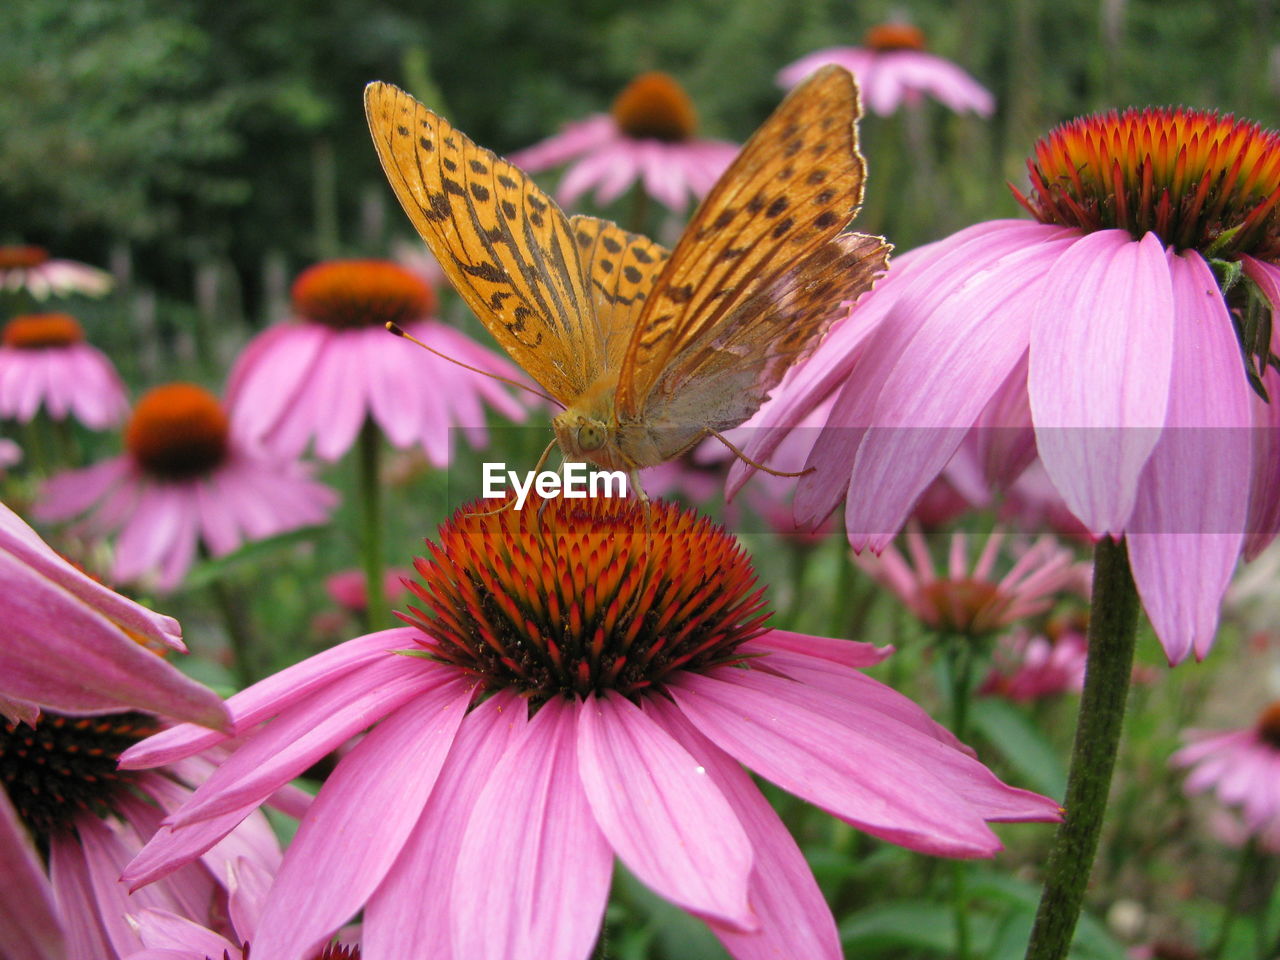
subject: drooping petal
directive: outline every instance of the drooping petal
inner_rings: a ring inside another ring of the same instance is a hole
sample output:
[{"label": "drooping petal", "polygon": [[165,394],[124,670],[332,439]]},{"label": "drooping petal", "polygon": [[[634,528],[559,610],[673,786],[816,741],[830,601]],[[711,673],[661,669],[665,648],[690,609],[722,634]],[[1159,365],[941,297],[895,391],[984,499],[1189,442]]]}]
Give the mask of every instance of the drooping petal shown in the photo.
[{"label": "drooping petal", "polygon": [[[959,857],[991,856],[1002,846],[986,824],[984,814],[958,792],[953,774],[932,769],[906,751],[889,750],[874,733],[833,721],[827,712],[812,705],[822,700],[813,689],[757,671],[719,671],[716,676],[685,675],[670,687],[677,703],[688,718],[722,749],[763,776],[874,835],[909,848],[936,855]],[[990,810],[986,817],[1005,816],[1009,810]],[[897,732],[903,736],[910,729],[897,724]],[[786,683],[800,690],[785,690]]]},{"label": "drooping petal", "polygon": [[754,853],[749,895],[752,908],[759,921],[757,930],[744,931],[713,920],[708,923],[736,960],[776,960],[781,957],[801,957],[807,960],[840,960],[842,953],[833,916],[805,859],[784,824],[741,766],[697,731],[680,710],[659,697],[645,703],[645,711],[696,759],[711,781],[725,797],[747,834]]},{"label": "drooping petal", "polygon": [[[310,808],[288,850],[264,908],[253,948],[259,957],[299,960],[308,945],[322,941],[356,913],[390,869],[421,813],[452,744],[458,726],[472,698],[473,686],[460,677],[416,698],[383,720],[339,763]],[[316,877],[342,876],[342,883],[314,884]]]},{"label": "drooping petal", "polygon": [[1002,221],[966,230],[938,244],[934,255],[891,290],[888,279],[865,299],[866,305],[879,295],[893,295],[896,301],[865,346],[857,377],[850,380],[838,396],[821,443],[816,445],[807,465],[816,471],[802,479],[796,498],[797,517],[810,523],[826,515],[846,490],[846,527],[854,548],[882,549],[904,524],[913,503],[947,463],[982,410],[1026,350],[1031,307],[1054,255],[1076,235],[1073,230],[1017,221]]},{"label": "drooping petal", "polygon": [[53,890],[45,874],[38,854],[5,791],[0,788],[0,876],[4,877],[5,892],[0,896],[0,942],[3,946],[4,956],[13,960],[60,960],[65,956],[66,944],[59,920]]},{"label": "drooping petal", "polygon": [[1215,638],[1220,604],[1238,559],[1244,535],[1250,486],[1241,480],[1251,475],[1252,402],[1232,321],[1208,264],[1194,251],[1168,257],[1174,297],[1173,352],[1165,428],[1146,465],[1127,535],[1133,574],[1146,611],[1171,663],[1179,663],[1192,649],[1202,659]]},{"label": "drooping petal", "polygon": [[592,814],[578,774],[576,709],[572,705],[553,699],[545,704],[496,765],[472,808],[463,835],[452,891],[452,942],[458,960],[586,960],[600,931],[612,866],[612,853]]},{"label": "drooping petal", "polygon": [[1134,507],[1139,478],[1166,422],[1173,351],[1174,300],[1168,263],[1161,241],[1150,232],[1138,243],[1124,230],[1103,230],[1078,239],[1054,264],[1032,318],[1028,387],[1039,453],[1045,468],[1071,510],[1095,536],[1122,532]]},{"label": "drooping petal", "polygon": [[750,843],[731,806],[703,769],[661,726],[626,699],[614,693],[580,702],[578,709],[578,761],[583,787],[600,829],[628,868],[658,893],[689,911],[725,922],[737,929],[754,929],[756,922],[746,895],[753,860]]},{"label": "drooping petal", "polygon": [[64,919],[68,957],[85,958],[111,957],[113,953],[109,938],[98,916],[98,910],[84,856],[73,834],[59,833],[50,838],[49,863],[50,882],[53,888],[60,916]]},{"label": "drooping petal", "polygon": [[1252,561],[1272,542],[1280,531],[1280,372],[1269,367],[1263,375],[1263,386],[1270,400],[1266,401],[1254,394],[1251,398],[1254,422],[1253,439],[1253,459],[1250,489],[1250,498],[1244,554],[1246,560]]},{"label": "drooping petal", "polygon": [[[485,700],[467,715],[460,726],[453,745],[420,818],[388,874],[366,904],[362,926],[362,957],[366,960],[463,960],[450,943],[451,889],[463,832],[457,827],[471,809],[490,774],[510,744],[521,735],[527,722],[527,707],[523,700],[504,690]],[[432,897],[423,898],[422,890],[433,890]]]}]

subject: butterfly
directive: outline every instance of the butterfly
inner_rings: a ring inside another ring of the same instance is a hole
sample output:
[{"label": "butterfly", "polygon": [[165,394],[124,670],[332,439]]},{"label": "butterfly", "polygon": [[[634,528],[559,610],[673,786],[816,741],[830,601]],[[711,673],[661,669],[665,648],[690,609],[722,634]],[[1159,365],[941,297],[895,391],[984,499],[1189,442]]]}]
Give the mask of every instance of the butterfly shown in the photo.
[{"label": "butterfly", "polygon": [[401,204],[455,288],[505,350],[563,409],[552,418],[555,438],[565,458],[626,472],[637,491],[636,471],[678,456],[709,435],[718,436],[737,456],[745,456],[721,434],[752,416],[790,367],[812,351],[834,319],[886,269],[889,247],[881,237],[843,232],[860,206],[866,168],[857,146],[858,92],[852,76],[841,67],[826,67],[793,91],[755,133],[696,210],[673,251],[600,218],[566,215],[523,171],[479,145],[394,85],[374,81],[365,90],[366,115],[381,164]]}]

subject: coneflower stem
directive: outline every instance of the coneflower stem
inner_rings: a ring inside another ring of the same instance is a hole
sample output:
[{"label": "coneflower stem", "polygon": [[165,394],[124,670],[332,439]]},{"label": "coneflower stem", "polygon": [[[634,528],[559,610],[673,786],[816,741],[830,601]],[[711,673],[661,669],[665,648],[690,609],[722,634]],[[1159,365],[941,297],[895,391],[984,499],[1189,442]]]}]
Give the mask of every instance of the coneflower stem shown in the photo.
[{"label": "coneflower stem", "polygon": [[1218,960],[1225,948],[1238,910],[1241,896],[1248,880],[1258,869],[1257,841],[1251,836],[1242,849],[1237,873],[1224,906],[1223,916],[1214,942],[1206,954],[1207,960]]},{"label": "coneflower stem", "polygon": [[[222,618],[233,657],[233,672],[241,689],[248,687],[259,679],[258,646],[242,597],[232,584],[226,581],[225,574],[210,579],[209,592]],[[212,555],[202,543],[198,549],[202,560],[208,563]]]},{"label": "coneflower stem", "polygon": [[371,418],[366,418],[361,430],[359,441],[359,482],[362,510],[362,539],[363,561],[366,583],[366,603],[365,614],[366,628],[371,631],[382,629],[389,624],[383,580],[384,574],[380,470],[381,435]]},{"label": "coneflower stem", "polygon": [[649,200],[649,195],[645,189],[642,181],[637,181],[632,191],[631,206],[629,217],[629,228],[633,233],[647,234],[646,227],[646,222],[648,218]]},{"label": "coneflower stem", "polygon": [[1027,960],[1061,960],[1067,956],[1082,905],[1102,826],[1122,728],[1134,654],[1139,605],[1125,541],[1102,538],[1095,547],[1086,672],[1068,778],[1064,818],[1059,827],[1046,870],[1046,879],[1026,955]]}]

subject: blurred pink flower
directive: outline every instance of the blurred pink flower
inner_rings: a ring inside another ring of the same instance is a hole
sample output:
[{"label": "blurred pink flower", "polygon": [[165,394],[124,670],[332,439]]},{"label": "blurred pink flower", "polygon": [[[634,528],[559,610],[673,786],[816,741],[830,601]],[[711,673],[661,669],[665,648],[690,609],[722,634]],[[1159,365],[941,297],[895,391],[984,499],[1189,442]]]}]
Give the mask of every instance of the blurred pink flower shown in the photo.
[{"label": "blurred pink flower", "polygon": [[[125,875],[137,882],[188,860],[219,823],[231,823],[328,751],[375,723],[326,781],[290,847],[263,910],[253,957],[297,960],[360,909],[365,960],[399,960],[407,943],[430,944],[438,960],[586,959],[600,931],[615,855],[656,892],[706,921],[735,957],[841,958],[837,928],[799,849],[741,764],[876,836],[923,852],[954,857],[989,857],[1001,848],[987,821],[1057,819],[1055,802],[1005,785],[911,701],[859,672],[888,654],[870,645],[766,630],[761,592],[742,548],[721,529],[668,503],[653,502],[645,522],[635,501],[559,499],[482,517],[461,509],[416,567],[421,578],[409,626],[353,639],[248,688],[228,701],[242,744],[146,850],[147,875],[131,864]],[[189,727],[164,732],[132,749],[123,762],[130,769],[171,762],[221,740]]]},{"label": "blurred pink flower", "polygon": [[574,161],[555,192],[560,203],[568,207],[594,187],[596,204],[604,207],[622,195],[633,183],[641,182],[647,194],[674,212],[683,213],[690,195],[699,200],[707,193],[735,157],[739,148],[735,143],[695,138],[696,115],[692,102],[682,88],[668,74],[653,72],[639,75],[616,97],[610,114],[595,115],[568,125],[553,137],[511,155],[511,162],[533,174]]},{"label": "blurred pink flower", "polygon": [[97,268],[71,260],[51,259],[47,251],[39,246],[0,246],[0,291],[25,291],[37,300],[43,301],[51,295],[64,296],[77,293],[95,297],[102,296],[111,290],[114,280],[110,274]]},{"label": "blurred pink flower", "polygon": [[1086,582],[1089,565],[1076,562],[1073,552],[1046,535],[1018,552],[1014,563],[999,580],[994,576],[1005,534],[998,531],[989,535],[978,558],[969,566],[968,536],[963,532],[951,533],[947,569],[940,575],[931,556],[926,536],[914,525],[904,535],[909,561],[890,544],[880,556],[865,554],[852,558],[857,566],[897,596],[922,624],[937,632],[979,636],[1000,630],[1028,617],[1047,611],[1062,591],[1079,591]]},{"label": "blurred pink flower", "polygon": [[389,260],[334,260],[316,264],[298,276],[293,289],[293,319],[267,330],[248,344],[235,363],[228,382],[228,405],[238,434],[286,457],[298,457],[314,439],[314,453],[323,460],[336,461],[351,447],[367,418],[372,418],[394,447],[421,446],[433,464],[446,467],[452,459],[453,427],[458,425],[473,448],[487,444],[484,401],[510,420],[523,420],[526,410],[497,382],[436,356],[388,333],[384,325],[390,321],[441,353],[480,370],[524,382],[520,370],[460,332],[428,318],[435,306],[435,295],[420,277]]},{"label": "blurred pink flower", "polygon": [[[365,573],[358,569],[349,569],[330,575],[325,582],[326,591],[333,602],[348,611],[356,613],[362,612],[367,608],[366,582]],[[388,603],[396,604],[409,592],[403,581],[413,576],[413,571],[406,568],[391,568],[384,572],[384,595]]]},{"label": "blurred pink flower", "polygon": [[125,390],[113,364],[102,352],[85,342],[81,327],[74,317],[64,313],[19,315],[10,320],[4,329],[0,355],[0,417],[29,423],[42,407],[51,419],[63,420],[71,413],[88,428],[101,429],[118,423],[127,412],[128,406]]},{"label": "blurred pink flower", "polygon": [[21,462],[23,458],[23,453],[21,447],[11,439],[5,438],[0,438],[0,476],[4,475],[5,471]]},{"label": "blurred pink flower", "polygon": [[[793,381],[790,409],[802,411],[830,395],[832,373],[847,377],[796,497],[797,516],[810,523],[826,517],[847,492],[845,523],[854,549],[883,549],[972,430],[1013,439],[1033,433],[1038,456],[1070,511],[1097,537],[1127,535],[1130,562],[1144,606],[1171,662],[1206,654],[1215,636],[1219,604],[1243,546],[1252,554],[1280,530],[1280,403],[1265,403],[1250,387],[1249,370],[1273,398],[1280,387],[1280,373],[1265,367],[1275,346],[1257,345],[1258,331],[1244,331],[1251,353],[1243,358],[1235,325],[1206,256],[1234,261],[1268,301],[1280,304],[1280,136],[1232,118],[1186,110],[1146,110],[1084,118],[1063,126],[1039,143],[1031,163],[1032,197],[1022,199],[1041,222],[997,221],[974,226],[904,257],[852,313],[883,321],[858,345],[856,376],[848,377],[854,360],[824,343]],[[1244,170],[1211,206],[1201,199],[1229,170]]]},{"label": "blurred pink flower", "polygon": [[99,713],[133,707],[219,728],[229,725],[228,713],[220,698],[164,661],[155,651],[185,651],[178,623],[117,594],[72,566],[42,541],[32,529],[0,503],[0,617],[4,623],[4,642],[0,644],[0,714],[11,721],[36,719],[40,707],[71,713]]},{"label": "blurred pink flower", "polygon": [[874,27],[866,33],[863,47],[835,47],[814,51],[778,72],[778,83],[785,88],[795,87],[816,70],[828,64],[837,64],[849,70],[858,82],[863,104],[869,111],[883,115],[893,114],[903,103],[913,108],[929,95],[956,113],[972,111],[983,116],[992,115],[995,104],[992,94],[955,63],[924,51],[925,39],[921,30],[909,24],[889,23]]},{"label": "blurred pink flower", "polygon": [[85,528],[96,535],[118,531],[112,580],[123,583],[153,577],[157,589],[166,591],[178,587],[194,560],[199,542],[215,557],[230,554],[246,542],[263,539],[298,528],[326,522],[338,498],[335,492],[311,479],[305,464],[284,460],[248,446],[230,432],[222,406],[210,392],[191,384],[175,383],[153,388],[138,402],[125,432],[126,453],[84,469],[65,472],[48,480],[34,511],[40,520],[65,521],[87,512]]},{"label": "blurred pink flower", "polygon": [[1227,807],[1239,808],[1246,829],[1252,834],[1274,839],[1280,832],[1280,700],[1265,708],[1253,726],[1244,729],[1225,731],[1188,731],[1185,738],[1190,742],[1171,757],[1171,764],[1191,768],[1184,785],[1185,791],[1193,796],[1213,789],[1218,800]]},{"label": "blurred pink flower", "polygon": [[[6,773],[0,784],[0,861],[6,885],[0,900],[0,942],[4,957],[112,960],[129,956],[144,945],[127,916],[144,908],[171,910],[213,927],[226,910],[227,866],[244,859],[268,874],[275,871],[282,856],[273,832],[262,812],[254,811],[241,822],[222,824],[199,858],[146,889],[131,893],[119,875],[170,813],[190,797],[193,786],[207,778],[227,752],[221,746],[151,771],[118,771],[115,766],[122,749],[162,727],[152,716],[136,713],[75,717],[46,713],[36,723],[0,726],[0,754]],[[309,799],[303,792],[286,787],[272,801],[296,817],[304,812]]]},{"label": "blurred pink flower", "polygon": [[1087,642],[1083,625],[1072,625],[1054,631],[1052,635],[1032,633],[1024,627],[999,638],[990,671],[979,688],[979,694],[1002,697],[1017,702],[1027,702],[1071,692],[1079,693],[1083,688],[1087,650]]}]

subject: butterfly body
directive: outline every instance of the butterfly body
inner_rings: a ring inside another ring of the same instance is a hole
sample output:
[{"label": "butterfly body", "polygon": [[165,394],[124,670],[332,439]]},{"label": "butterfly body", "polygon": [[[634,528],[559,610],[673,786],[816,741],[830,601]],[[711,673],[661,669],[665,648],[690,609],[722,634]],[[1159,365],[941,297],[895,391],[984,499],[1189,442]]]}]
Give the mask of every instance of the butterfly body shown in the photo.
[{"label": "butterfly body", "polygon": [[789,368],[812,350],[835,319],[885,270],[889,247],[878,237],[843,232],[860,204],[865,167],[856,146],[857,90],[851,75],[839,68],[826,68],[795,90],[755,134],[699,207],[673,251],[595,217],[564,215],[524,172],[481,147],[402,91],[383,83],[369,84],[365,96],[370,129],[387,177],[410,218],[463,298],[505,349],[564,409],[552,421],[564,457],[630,473],[678,456],[705,437],[741,424],[756,411]]}]

